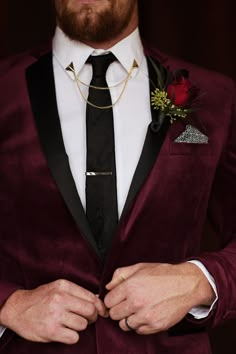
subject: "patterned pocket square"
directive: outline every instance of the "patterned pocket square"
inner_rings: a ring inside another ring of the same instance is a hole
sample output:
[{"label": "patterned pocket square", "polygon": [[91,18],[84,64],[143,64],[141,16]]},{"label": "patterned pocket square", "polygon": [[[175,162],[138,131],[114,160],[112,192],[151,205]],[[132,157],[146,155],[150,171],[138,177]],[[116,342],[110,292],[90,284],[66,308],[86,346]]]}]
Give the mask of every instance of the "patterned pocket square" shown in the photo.
[{"label": "patterned pocket square", "polygon": [[201,132],[196,128],[191,125],[186,125],[186,128],[184,132],[179,136],[175,139],[175,143],[186,143],[203,144],[208,144],[208,137]]}]

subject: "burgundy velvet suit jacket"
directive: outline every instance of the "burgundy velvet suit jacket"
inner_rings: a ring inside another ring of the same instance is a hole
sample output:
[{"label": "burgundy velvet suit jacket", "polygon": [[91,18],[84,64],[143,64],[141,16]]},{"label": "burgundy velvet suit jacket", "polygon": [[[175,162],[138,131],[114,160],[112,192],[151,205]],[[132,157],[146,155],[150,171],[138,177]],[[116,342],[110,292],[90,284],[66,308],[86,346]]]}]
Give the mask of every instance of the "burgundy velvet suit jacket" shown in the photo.
[{"label": "burgundy velvet suit jacket", "polygon": [[[0,341],[0,354],[7,354],[98,354],[154,354],[158,353],[207,354],[211,352],[206,328],[208,324],[216,325],[227,319],[236,317],[236,135],[235,89],[233,83],[223,76],[175,59],[161,56],[152,49],[146,52],[172,69],[183,68],[189,70],[191,78],[205,94],[202,98],[201,109],[195,114],[209,140],[208,144],[174,143],[175,138],[186,128],[182,123],[177,122],[170,126],[165,122],[159,133],[153,133],[149,126],[141,158],[137,167],[124,210],[106,262],[103,266],[73,181],[63,143],[56,104],[51,53],[42,54],[28,53],[3,61],[0,66],[0,258],[0,304],[18,288],[31,289],[48,282],[63,278],[76,283],[103,297],[105,293],[104,288],[116,268],[142,262],[181,262],[192,258],[200,260],[214,277],[219,295],[217,307],[205,321],[198,321],[188,318],[171,330],[156,335],[140,336],[133,332],[122,332],[115,321],[101,318],[81,334],[81,339],[76,345],[68,346],[56,343],[44,344],[29,342],[7,329]],[[207,214],[221,241],[221,251],[213,253],[200,254],[201,234]],[[153,119],[156,113],[152,109]]]}]

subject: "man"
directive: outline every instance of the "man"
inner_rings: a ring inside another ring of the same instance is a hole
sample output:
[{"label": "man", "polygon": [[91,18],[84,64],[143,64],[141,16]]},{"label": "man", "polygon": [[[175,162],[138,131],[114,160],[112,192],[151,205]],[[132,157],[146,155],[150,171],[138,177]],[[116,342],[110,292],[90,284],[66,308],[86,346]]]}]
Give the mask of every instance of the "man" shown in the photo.
[{"label": "man", "polygon": [[[58,353],[150,354],[159,353],[211,353],[206,327],[211,324],[216,325],[235,316],[236,272],[235,210],[236,204],[236,163],[235,91],[231,81],[221,76],[170,58],[165,59],[163,70],[187,69],[192,80],[205,95],[201,97],[201,106],[195,114],[196,127],[176,119],[170,126],[168,116],[161,122],[159,113],[151,108],[149,81],[159,88],[155,67],[161,68],[162,57],[156,51],[145,48],[145,57],[138,31],[138,5],[136,0],[55,0],[58,27],[53,42],[52,51],[20,55],[1,64],[1,155],[1,245],[0,322],[3,334],[0,343],[0,353]],[[88,214],[88,178],[97,172],[86,169],[86,155],[89,151],[86,141],[90,133],[88,126],[89,105],[96,111],[108,111],[114,115],[115,171],[101,172],[116,176],[117,212],[120,220],[109,240],[96,238]],[[91,57],[108,55],[111,51],[115,59],[107,69],[106,77],[112,101],[100,106],[91,99],[90,90],[101,91],[108,89],[90,83],[92,75]],[[199,255],[201,233],[208,209],[211,220],[221,239],[222,248],[219,252]]]}]

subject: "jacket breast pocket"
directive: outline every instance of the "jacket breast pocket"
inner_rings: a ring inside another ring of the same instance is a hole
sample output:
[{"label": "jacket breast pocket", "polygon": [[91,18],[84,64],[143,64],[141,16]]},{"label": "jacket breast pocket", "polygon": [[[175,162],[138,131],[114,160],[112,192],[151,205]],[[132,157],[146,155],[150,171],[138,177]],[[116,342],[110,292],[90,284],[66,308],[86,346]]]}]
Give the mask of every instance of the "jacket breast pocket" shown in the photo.
[{"label": "jacket breast pocket", "polygon": [[211,146],[209,143],[205,144],[189,143],[178,143],[172,142],[170,145],[169,149],[169,153],[172,155],[212,155],[212,151]]}]

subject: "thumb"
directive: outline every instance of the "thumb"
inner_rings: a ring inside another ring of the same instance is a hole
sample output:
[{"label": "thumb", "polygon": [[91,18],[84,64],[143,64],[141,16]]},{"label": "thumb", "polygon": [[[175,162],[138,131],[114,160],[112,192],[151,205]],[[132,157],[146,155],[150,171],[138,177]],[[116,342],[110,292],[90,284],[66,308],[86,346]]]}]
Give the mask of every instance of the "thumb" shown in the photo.
[{"label": "thumb", "polygon": [[111,290],[123,282],[135,273],[142,267],[141,263],[140,263],[138,264],[137,264],[129,266],[116,269],[114,273],[113,274],[112,279],[106,286],[106,287],[107,290]]}]

